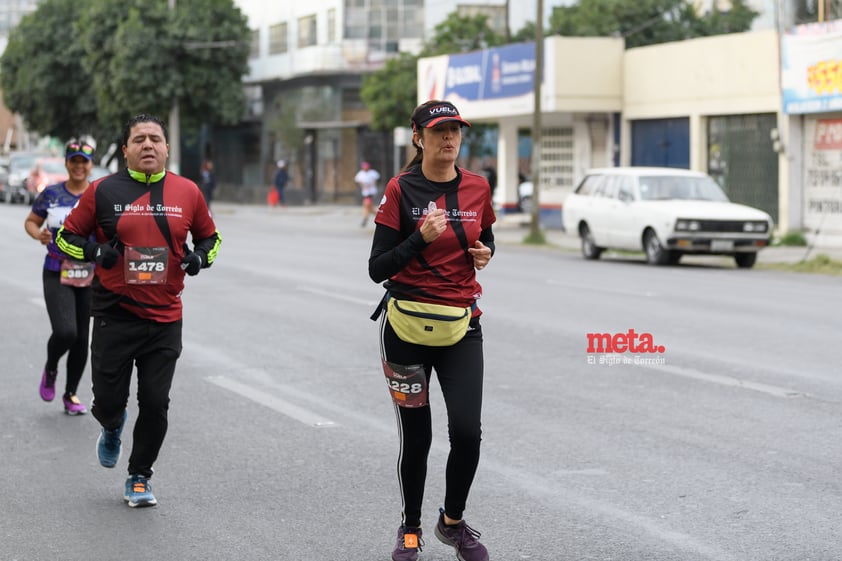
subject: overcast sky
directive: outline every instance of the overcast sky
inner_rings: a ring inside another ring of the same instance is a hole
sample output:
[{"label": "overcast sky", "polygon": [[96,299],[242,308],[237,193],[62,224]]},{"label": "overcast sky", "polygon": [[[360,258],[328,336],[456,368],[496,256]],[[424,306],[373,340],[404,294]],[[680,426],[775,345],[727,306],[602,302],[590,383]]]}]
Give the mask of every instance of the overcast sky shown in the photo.
[{"label": "overcast sky", "polygon": [[[519,31],[527,21],[536,21],[537,9],[537,0],[509,0],[510,18],[510,28],[513,33]],[[505,0],[425,0],[425,10],[428,14],[427,21],[431,22],[430,15],[439,13],[443,15],[431,24],[434,26],[456,9],[457,4],[467,5],[472,4],[505,4]],[[544,0],[543,5],[545,14],[544,25],[545,29],[553,6],[572,4],[574,0]]]}]

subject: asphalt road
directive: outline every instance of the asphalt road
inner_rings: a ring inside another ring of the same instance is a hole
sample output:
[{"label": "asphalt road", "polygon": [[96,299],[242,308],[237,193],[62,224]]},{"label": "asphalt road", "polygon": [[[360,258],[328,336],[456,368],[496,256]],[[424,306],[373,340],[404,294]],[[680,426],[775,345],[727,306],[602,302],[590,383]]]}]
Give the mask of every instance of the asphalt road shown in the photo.
[{"label": "asphalt road", "polygon": [[[841,288],[838,278],[697,264],[655,269],[633,258],[585,262],[577,252],[521,246],[501,239],[496,256],[482,273],[486,369],[483,455],[466,514],[496,561],[829,561],[842,559],[842,484],[839,479],[842,388],[839,345]],[[357,208],[337,207],[278,210],[224,205],[216,210],[223,243],[217,264],[186,283],[184,350],[173,387],[169,433],[152,478],[159,507],[133,510],[121,500],[127,454],[114,471],[99,467],[93,450],[99,427],[91,417],[66,417],[59,402],[43,403],[37,393],[49,326],[41,295],[40,272],[43,251],[22,229],[27,208],[0,204],[0,253],[4,266],[0,281],[0,350],[3,385],[0,436],[0,560],[129,561],[154,560],[193,561],[388,561],[399,519],[400,504],[395,472],[398,445],[394,417],[379,365],[376,324],[367,319],[382,292],[366,275],[371,228],[360,229]],[[447,441],[443,406],[434,381],[432,399],[436,429],[423,516],[428,535],[421,561],[456,559],[431,533],[442,497]],[[649,338],[663,353],[588,353],[588,334],[627,335],[633,329],[637,343]],[[79,397],[90,403],[89,376],[86,372]]]}]

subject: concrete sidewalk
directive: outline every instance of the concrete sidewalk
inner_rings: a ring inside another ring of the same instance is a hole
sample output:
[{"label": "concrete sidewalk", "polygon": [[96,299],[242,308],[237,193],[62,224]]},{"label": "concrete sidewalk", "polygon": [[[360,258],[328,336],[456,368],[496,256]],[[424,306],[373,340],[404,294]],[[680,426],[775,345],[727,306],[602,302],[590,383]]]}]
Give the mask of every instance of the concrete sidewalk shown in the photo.
[{"label": "concrete sidewalk", "polygon": [[[240,212],[265,212],[274,213],[281,217],[285,215],[300,216],[332,214],[341,216],[343,224],[347,219],[348,225],[355,224],[357,230],[361,210],[359,206],[338,204],[298,205],[271,209],[263,205],[257,205],[219,201],[213,203],[214,213],[225,214]],[[826,255],[835,261],[842,262],[842,247],[823,246],[819,247],[772,246],[761,250],[758,256],[757,263],[787,263],[794,264],[814,258],[819,255]],[[530,215],[516,213],[500,214],[494,228],[495,238],[498,243],[511,244],[521,244],[530,231]],[[569,235],[557,228],[544,228],[543,232],[550,249],[571,252],[580,252],[580,241],[578,237]],[[682,260],[698,259],[710,263],[712,258],[708,256],[685,256]],[[726,256],[721,259],[734,261]],[[372,228],[371,220],[367,228]]]},{"label": "concrete sidewalk", "polygon": [[[793,264],[812,259],[819,255],[826,255],[835,261],[842,262],[842,247],[825,247],[771,246],[759,251],[757,263],[789,263]],[[507,214],[499,216],[497,222],[494,227],[495,239],[502,243],[522,243],[530,231],[530,216],[525,214]],[[580,239],[576,236],[570,235],[559,229],[545,228],[543,232],[548,243],[565,251],[580,252]],[[711,260],[709,256],[700,256],[696,258]],[[692,257],[688,256],[683,259]]]}]

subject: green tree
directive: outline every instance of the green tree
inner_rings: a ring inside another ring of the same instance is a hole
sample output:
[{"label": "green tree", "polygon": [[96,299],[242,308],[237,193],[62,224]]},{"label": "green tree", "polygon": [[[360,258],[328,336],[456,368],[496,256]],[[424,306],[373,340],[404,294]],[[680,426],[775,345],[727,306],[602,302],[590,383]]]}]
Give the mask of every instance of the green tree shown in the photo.
[{"label": "green tree", "polygon": [[238,124],[245,113],[245,101],[242,79],[248,72],[251,32],[246,18],[232,0],[177,0],[174,21],[179,82],[176,91],[188,124],[193,123]]},{"label": "green tree", "polygon": [[84,52],[76,37],[72,23],[81,12],[78,0],[45,0],[35,13],[25,15],[18,26],[11,30],[7,46],[0,60],[0,81],[6,106],[21,115],[29,128],[65,139],[82,133],[97,134],[97,110],[90,77],[83,64]]},{"label": "green tree", "polygon": [[279,144],[280,150],[279,155],[294,162],[303,162],[305,157],[307,131],[299,127],[299,121],[316,121],[332,118],[339,118],[336,101],[331,98],[331,89],[327,87],[313,86],[306,86],[291,91],[282,96],[276,97],[272,108],[268,108],[266,113],[269,118],[269,130],[274,133],[275,139]]},{"label": "green tree", "polygon": [[504,36],[494,31],[488,23],[488,17],[484,15],[466,16],[461,16],[457,12],[453,12],[434,28],[433,36],[425,45],[420,56],[433,56],[441,54],[447,54],[473,51],[504,44],[505,40]]},{"label": "green tree", "polygon": [[363,79],[360,95],[372,115],[370,126],[373,130],[389,131],[397,127],[409,127],[409,116],[417,104],[417,65],[418,57],[407,53],[401,53],[396,57],[388,60],[383,69],[368,75]]},{"label": "green tree", "polygon": [[714,11],[701,18],[704,26],[703,35],[714,35],[741,32],[749,30],[753,22],[759,13],[751,8],[744,0],[732,0],[731,5],[731,9],[727,11]]},{"label": "green tree", "polygon": [[244,112],[244,102],[241,78],[247,73],[250,32],[245,17],[231,0],[178,0],[173,11],[165,0],[99,0],[95,2],[74,2],[70,0],[45,0],[12,31],[8,47],[0,60],[0,81],[4,89],[4,100],[10,109],[21,114],[30,127],[42,134],[66,137],[79,131],[93,131],[98,139],[112,140],[119,137],[124,122],[135,113],[147,112],[166,117],[175,99],[179,101],[183,129],[196,129],[201,123],[228,124],[237,122]]},{"label": "green tree", "polygon": [[525,26],[512,36],[512,43],[525,42],[535,41],[536,28],[535,23],[531,21],[527,21],[524,25]]},{"label": "green tree", "polygon": [[[111,87],[109,62],[116,45],[119,25],[128,18],[130,8],[138,3],[128,0],[124,3],[110,2],[92,2],[73,20],[69,20],[69,24],[73,26],[76,36],[76,42],[83,53],[81,61],[92,88],[91,102],[97,110],[97,121],[102,131],[98,137],[119,143],[120,123],[126,119],[122,114],[115,116],[108,115],[110,99],[118,94]],[[106,57],[89,56],[89,53],[103,53]],[[39,129],[46,134],[52,134],[51,129]],[[49,98],[41,99],[41,103],[49,103]],[[35,13],[41,11],[41,6]]]},{"label": "green tree", "polygon": [[235,124],[243,114],[244,101],[241,77],[247,73],[250,31],[245,17],[231,0],[177,0],[174,10],[168,9],[166,0],[102,0],[92,4],[79,25],[81,40],[86,52],[86,64],[94,78],[99,108],[104,121],[121,124],[134,113],[147,112],[163,116],[169,113],[174,100],[178,100],[184,128],[195,128],[202,123]]},{"label": "green tree", "polygon": [[549,34],[557,34],[565,36],[623,36],[627,48],[683,40],[689,38],[748,30],[758,13],[749,8],[744,0],[733,0],[732,9],[727,12],[714,11],[700,16],[690,0],[580,0],[577,4],[553,8],[549,24]]},{"label": "green tree", "polygon": [[[127,2],[120,1],[127,11],[115,28],[109,51],[95,51],[85,42],[86,60],[91,68],[105,67],[105,72],[94,74],[94,81],[100,117],[104,123],[113,123],[120,127],[132,114],[149,113],[163,117],[167,116],[177,93],[180,80],[175,62],[176,54],[174,43],[167,32],[169,12],[164,2],[153,2],[142,8],[142,1]],[[106,7],[112,0],[96,4]],[[150,40],[150,36],[160,36],[155,40]],[[82,36],[88,39],[89,33]]]}]

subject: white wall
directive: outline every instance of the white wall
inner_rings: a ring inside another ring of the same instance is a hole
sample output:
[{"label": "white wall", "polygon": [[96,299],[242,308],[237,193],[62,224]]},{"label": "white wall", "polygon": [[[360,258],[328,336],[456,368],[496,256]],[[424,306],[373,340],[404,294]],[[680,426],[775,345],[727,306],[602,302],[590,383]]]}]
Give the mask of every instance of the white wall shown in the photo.
[{"label": "white wall", "polygon": [[[255,0],[237,0],[237,5],[248,19],[248,26],[252,29],[260,29],[260,57],[250,60],[250,74],[244,79],[245,83],[275,79],[288,79],[299,75],[334,70],[342,70],[347,68],[342,53],[342,44],[336,41],[329,43],[327,39],[327,14],[330,9],[336,9],[336,18],[337,32],[341,34],[344,0],[309,0],[305,2],[299,2]],[[318,39],[317,45],[298,50],[298,18],[315,14],[318,19],[317,27]],[[268,56],[269,27],[282,22],[288,22],[288,30],[289,52],[278,55]]]},{"label": "white wall", "polygon": [[778,38],[774,30],[724,35],[630,49],[624,53],[623,110],[625,119],[636,119],[704,114],[711,115],[775,112],[781,107],[779,84]]}]

